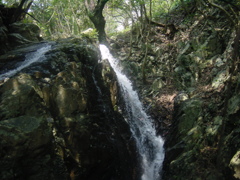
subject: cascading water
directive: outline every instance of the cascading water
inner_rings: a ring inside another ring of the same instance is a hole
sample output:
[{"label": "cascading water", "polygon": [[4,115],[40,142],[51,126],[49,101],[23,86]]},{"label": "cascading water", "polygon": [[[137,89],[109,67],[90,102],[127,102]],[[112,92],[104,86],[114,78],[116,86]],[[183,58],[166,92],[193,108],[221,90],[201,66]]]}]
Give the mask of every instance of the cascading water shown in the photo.
[{"label": "cascading water", "polygon": [[46,46],[42,47],[36,51],[34,52],[29,53],[25,56],[25,60],[18,65],[19,66],[11,70],[7,70],[7,71],[1,74],[0,75],[0,80],[14,76],[15,74],[19,72],[23,69],[27,67],[36,62],[40,62],[44,60],[45,58],[44,54],[47,52],[51,49],[51,45],[49,45],[47,44]]},{"label": "cascading water", "polygon": [[164,159],[164,150],[163,146],[164,142],[162,138],[156,135],[156,131],[153,125],[152,120],[145,112],[142,104],[139,99],[138,94],[133,89],[132,84],[130,81],[121,71],[118,60],[113,57],[110,52],[108,48],[104,45],[100,45],[100,49],[102,57],[102,59],[107,59],[114,70],[117,76],[119,85],[120,85],[121,89],[124,99],[127,113],[126,114],[126,118],[130,126],[131,131],[136,141],[137,146],[139,153],[141,157],[143,173],[141,177],[142,180],[158,180],[161,178],[160,173],[162,168],[162,164]]}]

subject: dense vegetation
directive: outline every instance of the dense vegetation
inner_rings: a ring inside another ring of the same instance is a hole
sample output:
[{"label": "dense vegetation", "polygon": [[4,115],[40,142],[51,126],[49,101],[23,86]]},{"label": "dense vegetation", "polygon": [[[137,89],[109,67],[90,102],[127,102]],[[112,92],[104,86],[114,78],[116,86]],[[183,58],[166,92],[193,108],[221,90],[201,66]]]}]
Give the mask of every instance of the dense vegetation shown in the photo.
[{"label": "dense vegetation", "polygon": [[[26,22],[32,22],[37,24],[41,28],[44,37],[54,38],[67,37],[74,35],[79,35],[83,31],[89,28],[94,28],[93,24],[89,20],[87,11],[85,6],[86,2],[91,2],[93,6],[95,1],[73,0],[62,0],[64,1],[53,0],[49,1],[45,0],[41,0],[37,1],[33,1],[30,8],[28,12],[32,16],[27,16]],[[163,1],[152,0],[146,1],[140,0],[132,1],[128,1],[121,0],[117,1],[108,1],[104,10],[104,15],[107,22],[106,30],[108,35],[116,35],[117,32],[129,30],[132,25],[140,23],[145,24],[144,18],[148,17],[150,19],[158,21],[161,19],[167,23],[170,18],[167,13],[178,6],[182,3],[184,4],[187,2],[178,0],[176,1],[169,0]],[[15,0],[8,0],[3,3],[9,7],[17,7],[20,2]],[[31,1],[24,1],[24,5],[28,5]]]},{"label": "dense vegetation", "polygon": [[[18,15],[15,16],[24,18],[24,22],[35,23],[41,28],[43,37],[50,39],[66,38],[72,36],[79,36],[84,33],[89,35],[93,38],[97,38],[97,32],[101,36],[105,36],[105,33],[99,33],[105,29],[108,37],[115,36],[120,33],[135,29],[138,34],[138,38],[144,43],[148,41],[146,37],[150,34],[147,30],[149,25],[154,25],[158,27],[164,27],[170,31],[168,35],[173,37],[179,27],[175,27],[185,18],[181,16],[188,16],[189,19],[197,11],[207,16],[206,8],[210,7],[214,9],[220,9],[235,27],[237,27],[239,19],[238,10],[239,12],[239,1],[235,0],[231,1],[227,0],[216,1],[208,0],[166,0],[162,1],[156,0],[149,0],[145,1],[141,0],[120,0],[116,1],[102,0],[97,1],[91,0],[65,0],[61,1],[57,0],[41,0],[37,1],[23,0],[19,1],[15,0],[6,0],[1,3],[10,8],[16,8],[24,10],[22,16]],[[96,27],[93,16],[97,17],[95,22],[99,22],[99,27]],[[102,26],[102,30],[98,28]]]}]

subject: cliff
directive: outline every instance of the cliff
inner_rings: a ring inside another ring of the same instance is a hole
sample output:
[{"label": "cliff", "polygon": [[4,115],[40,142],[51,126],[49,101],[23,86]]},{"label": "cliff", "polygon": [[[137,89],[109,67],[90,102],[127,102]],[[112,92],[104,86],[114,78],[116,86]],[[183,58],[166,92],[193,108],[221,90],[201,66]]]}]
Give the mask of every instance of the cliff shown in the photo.
[{"label": "cliff", "polygon": [[[2,180],[22,179],[47,180],[86,179],[91,180],[102,179],[137,179],[139,175],[139,169],[137,161],[135,143],[132,138],[128,125],[122,116],[115,107],[120,98],[115,76],[108,63],[104,62],[99,63],[100,58],[98,47],[90,40],[86,38],[71,38],[54,42],[39,41],[39,32],[31,33],[31,28],[36,26],[17,22],[6,27],[2,24],[1,29],[4,36],[1,42],[3,46],[0,57],[1,69],[0,97],[0,176]],[[13,33],[17,40],[13,42],[11,28],[16,26],[20,28]]]},{"label": "cliff", "polygon": [[[152,25],[148,25],[142,32],[147,32],[141,36],[137,27],[126,35],[119,35],[112,43],[112,48],[117,49],[117,53],[125,67],[126,73],[130,76],[139,92],[149,114],[155,119],[156,127],[158,131],[165,139],[165,158],[163,179],[170,180],[175,180],[196,179],[200,180],[239,179],[239,150],[240,146],[239,135],[239,108],[240,104],[239,93],[239,82],[240,78],[239,73],[239,32],[238,21],[234,18],[239,8],[238,6],[232,7],[223,2],[218,4],[223,8],[217,8],[209,5],[197,3],[201,1],[192,1],[185,7],[178,6],[173,12],[170,12],[168,22],[174,24],[177,30],[171,35],[171,30]],[[226,12],[227,11],[233,19],[229,18]],[[134,37],[131,43],[129,36]],[[146,43],[140,43],[143,38]],[[236,22],[234,25],[232,19]]]}]

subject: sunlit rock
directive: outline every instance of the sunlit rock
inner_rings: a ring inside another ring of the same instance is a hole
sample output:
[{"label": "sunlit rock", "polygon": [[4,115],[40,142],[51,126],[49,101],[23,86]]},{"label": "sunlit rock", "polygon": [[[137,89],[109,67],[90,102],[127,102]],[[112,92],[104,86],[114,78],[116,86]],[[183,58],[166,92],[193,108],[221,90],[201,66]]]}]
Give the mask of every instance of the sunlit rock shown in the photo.
[{"label": "sunlit rock", "polygon": [[[44,58],[26,66],[18,72],[6,78],[1,82],[0,91],[0,115],[1,119],[0,124],[1,151],[0,158],[3,160],[0,162],[1,176],[2,180],[21,178],[25,178],[37,180],[43,179],[64,180],[71,178],[76,179],[130,179],[136,180],[138,176],[133,173],[137,171],[136,160],[135,143],[131,136],[129,128],[122,115],[117,111],[116,104],[119,100],[117,86],[114,74],[109,71],[108,66],[101,66],[98,62],[99,58],[98,49],[92,44],[85,40],[70,38],[71,39],[61,40],[56,43],[49,43],[52,47],[39,56],[43,56]],[[6,72],[15,63],[18,58],[24,59],[25,54],[33,53],[37,52],[37,46],[33,45],[17,51],[13,51],[0,58],[8,58],[4,65]],[[6,64],[11,61],[10,65]]]},{"label": "sunlit rock", "polygon": [[240,179],[240,151],[238,151],[233,157],[230,162],[229,166],[233,168],[232,169],[235,171],[234,177],[238,179]]}]

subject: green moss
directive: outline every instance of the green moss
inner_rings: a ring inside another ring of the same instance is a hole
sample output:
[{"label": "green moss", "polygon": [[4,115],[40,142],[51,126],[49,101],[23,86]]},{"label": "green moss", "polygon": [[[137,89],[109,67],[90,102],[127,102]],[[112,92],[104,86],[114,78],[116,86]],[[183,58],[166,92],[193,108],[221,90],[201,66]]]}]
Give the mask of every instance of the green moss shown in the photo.
[{"label": "green moss", "polygon": [[235,114],[240,108],[240,95],[235,95],[237,96],[234,96],[229,100],[228,105],[228,114]]},{"label": "green moss", "polygon": [[198,99],[191,99],[184,101],[181,105],[181,112],[182,114],[179,120],[178,130],[182,136],[185,136],[190,129],[192,129],[197,122],[198,117],[201,115],[202,107],[202,101]]}]

